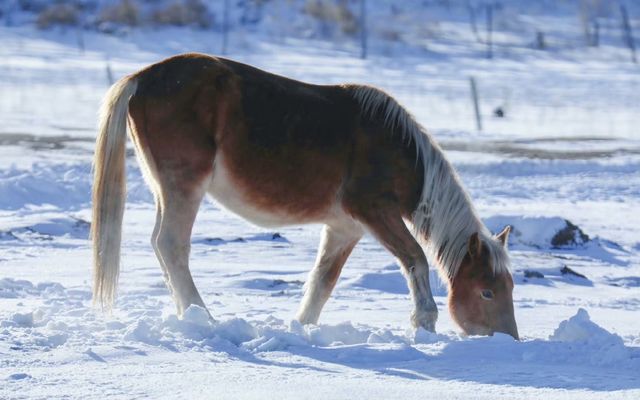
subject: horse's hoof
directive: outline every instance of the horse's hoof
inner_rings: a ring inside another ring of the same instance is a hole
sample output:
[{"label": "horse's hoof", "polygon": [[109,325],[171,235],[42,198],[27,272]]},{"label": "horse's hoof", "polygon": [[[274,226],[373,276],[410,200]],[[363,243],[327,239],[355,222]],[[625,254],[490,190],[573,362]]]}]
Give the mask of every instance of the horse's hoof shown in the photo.
[{"label": "horse's hoof", "polygon": [[433,333],[435,333],[436,332],[435,327],[435,322],[431,322],[427,323],[422,323],[418,326],[421,327],[427,331]]},{"label": "horse's hoof", "polygon": [[416,329],[421,327],[430,332],[435,333],[435,327],[438,315],[437,309],[434,311],[428,311],[414,312],[411,318],[412,324]]}]

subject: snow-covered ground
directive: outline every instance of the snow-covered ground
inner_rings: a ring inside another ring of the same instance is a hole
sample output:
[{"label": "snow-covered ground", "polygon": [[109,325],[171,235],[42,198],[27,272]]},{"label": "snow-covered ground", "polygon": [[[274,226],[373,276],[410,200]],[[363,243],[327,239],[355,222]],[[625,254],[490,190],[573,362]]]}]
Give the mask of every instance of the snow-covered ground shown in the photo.
[{"label": "snow-covered ground", "polygon": [[[269,231],[252,226],[207,200],[194,227],[191,267],[198,287],[217,322],[210,323],[201,309],[193,308],[179,321],[149,242],[154,216],[153,202],[132,156],[128,163],[128,200],[124,224],[123,263],[117,307],[111,316],[91,308],[89,241],[91,166],[96,110],[110,80],[179,51],[217,52],[220,38],[213,33],[180,29],[134,30],[125,38],[83,32],[84,52],[78,49],[76,31],[39,32],[28,26],[0,29],[0,398],[400,398],[639,398],[640,394],[640,136],[640,69],[629,62],[625,48],[604,45],[598,50],[570,49],[560,54],[523,48],[487,61],[474,46],[463,41],[433,41],[427,53],[383,46],[368,60],[359,60],[357,50],[320,41],[281,38],[276,43],[248,34],[234,39],[230,56],[275,72],[317,83],[360,82],[381,86],[397,97],[442,144],[461,175],[482,217],[494,232],[511,223],[514,227],[510,245],[515,282],[514,300],[521,341],[505,336],[463,338],[446,311],[446,289],[433,272],[434,292],[441,312],[436,334],[409,330],[410,301],[405,281],[392,257],[367,236],[351,256],[318,326],[301,326],[293,320],[318,242],[320,226],[290,227]],[[485,130],[476,132],[468,85],[471,74],[478,79]],[[577,234],[574,246],[552,246],[554,234],[566,226],[566,219],[577,225],[590,240]],[[441,26],[454,32],[469,30],[455,21]],[[506,118],[491,117],[493,107],[505,107]]]}]

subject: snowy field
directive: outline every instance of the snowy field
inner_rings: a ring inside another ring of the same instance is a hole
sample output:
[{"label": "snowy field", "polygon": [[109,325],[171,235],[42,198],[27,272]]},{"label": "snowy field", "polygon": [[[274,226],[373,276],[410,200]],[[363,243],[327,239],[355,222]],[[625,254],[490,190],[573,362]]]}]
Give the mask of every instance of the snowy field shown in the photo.
[{"label": "snowy field", "polygon": [[[432,285],[440,311],[436,334],[409,329],[411,302],[397,263],[371,237],[365,237],[351,256],[317,326],[302,326],[293,320],[318,243],[320,226],[287,227],[274,231],[253,227],[207,199],[194,227],[191,268],[200,292],[217,321],[211,324],[202,310],[194,307],[179,321],[149,241],[156,213],[132,153],[128,160],[128,199],[124,222],[123,259],[119,297],[112,316],[91,307],[91,251],[88,236],[90,216],[91,164],[97,107],[109,84],[109,73],[116,78],[170,55],[186,51],[218,52],[219,35],[181,29],[137,30],[124,37],[84,32],[80,51],[77,31],[38,31],[29,26],[0,27],[0,399],[96,398],[379,398],[640,399],[640,67],[629,62],[626,48],[605,44],[596,51],[579,47],[556,53],[529,49],[499,50],[495,60],[482,58],[483,47],[462,40],[434,41],[424,52],[391,44],[374,47],[375,56],[362,61],[355,46],[283,38],[273,42],[248,34],[233,39],[230,57],[280,74],[317,83],[359,82],[381,86],[399,99],[437,138],[460,173],[482,217],[493,232],[510,223],[514,228],[509,244],[515,282],[514,301],[521,342],[500,333],[492,337],[463,337],[448,315],[446,289],[433,271]],[[484,132],[476,131],[469,91],[469,75],[478,79],[484,123]],[[588,238],[576,233],[573,245],[553,245],[555,234],[566,226],[565,219],[579,227]],[[442,27],[463,37],[467,23],[451,21]],[[494,107],[504,107],[506,118],[492,117]]]}]

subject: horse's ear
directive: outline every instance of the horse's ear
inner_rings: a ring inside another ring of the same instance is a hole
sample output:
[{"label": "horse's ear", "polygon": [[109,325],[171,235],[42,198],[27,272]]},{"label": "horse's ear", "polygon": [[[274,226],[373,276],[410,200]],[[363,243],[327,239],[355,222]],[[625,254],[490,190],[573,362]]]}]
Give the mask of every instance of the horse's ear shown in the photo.
[{"label": "horse's ear", "polygon": [[511,231],[511,227],[512,226],[508,225],[503,229],[503,231],[499,233],[496,237],[502,244],[502,245],[506,247],[508,242],[508,238]]},{"label": "horse's ear", "polygon": [[470,256],[474,259],[479,257],[481,253],[482,247],[482,243],[478,232],[475,232],[470,236],[468,244],[468,249]]}]

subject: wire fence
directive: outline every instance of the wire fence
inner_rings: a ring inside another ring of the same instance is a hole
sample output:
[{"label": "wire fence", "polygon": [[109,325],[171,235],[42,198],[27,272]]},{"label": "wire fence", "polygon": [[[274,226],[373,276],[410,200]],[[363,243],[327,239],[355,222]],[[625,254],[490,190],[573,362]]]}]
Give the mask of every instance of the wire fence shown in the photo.
[{"label": "wire fence", "polygon": [[[556,53],[550,50],[533,57],[531,47],[499,30],[492,30],[492,59],[483,63],[484,43],[469,32],[464,37],[440,43],[446,49],[441,51],[433,44],[426,44],[432,53],[417,53],[410,49],[405,58],[403,43],[396,43],[397,49],[386,54],[377,41],[357,36],[345,42],[331,42],[309,38],[296,39],[286,35],[282,36],[251,32],[250,27],[229,24],[228,8],[232,1],[218,1],[213,4],[224,18],[223,29],[191,33],[184,38],[133,31],[106,40],[101,33],[74,28],[55,32],[48,38],[34,34],[24,36],[20,31],[3,31],[0,41],[0,133],[32,132],[36,134],[93,135],[96,113],[101,98],[107,87],[118,77],[172,53],[195,50],[216,54],[221,48],[232,57],[287,76],[316,83],[358,82],[382,87],[397,98],[428,128],[435,131],[477,131],[478,125],[469,79],[473,76],[477,87],[477,107],[483,132],[508,136],[587,136],[640,138],[640,81],[638,69],[614,59],[609,65],[599,56],[592,62],[587,50],[584,63],[557,53],[562,44],[570,49],[578,39],[563,35],[564,42],[554,42],[546,35],[547,45],[556,46]],[[598,25],[600,38],[616,35],[611,17]],[[283,7],[275,23],[286,20],[288,11]],[[252,55],[251,45],[257,38],[259,51]],[[476,36],[484,36],[478,23]],[[501,23],[496,13],[491,21]],[[626,24],[631,28],[636,20],[632,19]],[[186,31],[175,31],[182,36]]]}]

